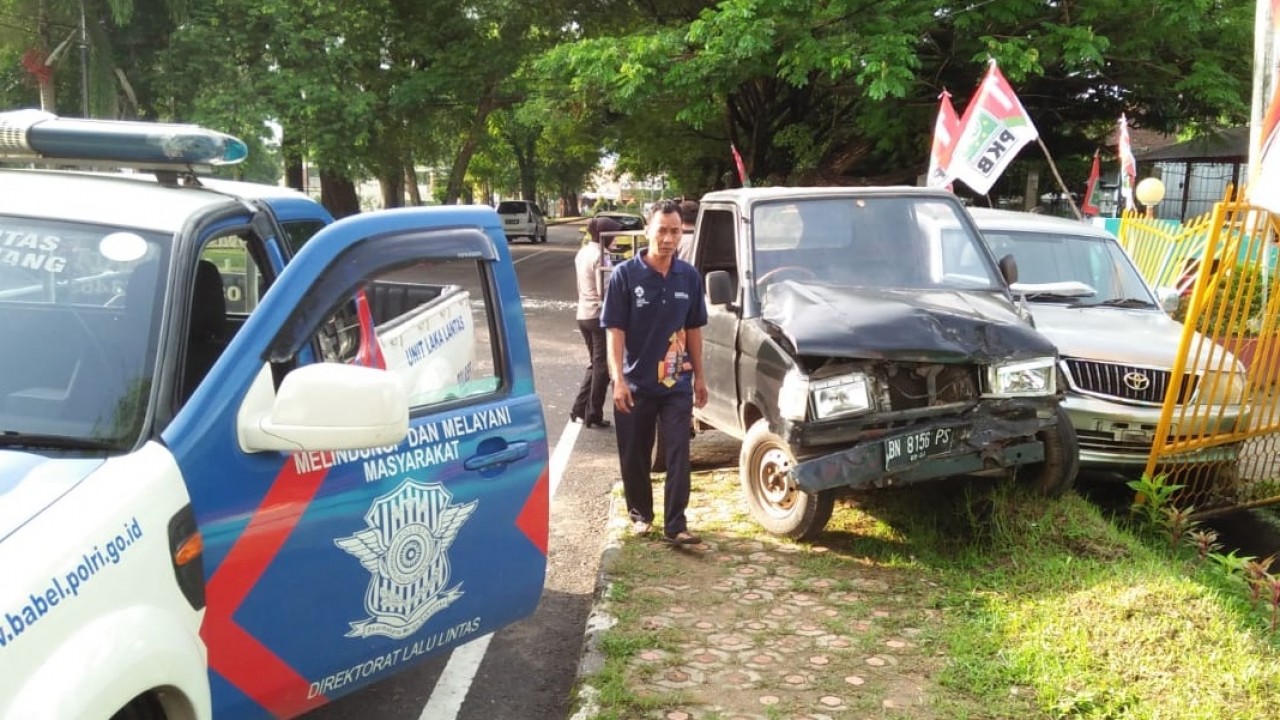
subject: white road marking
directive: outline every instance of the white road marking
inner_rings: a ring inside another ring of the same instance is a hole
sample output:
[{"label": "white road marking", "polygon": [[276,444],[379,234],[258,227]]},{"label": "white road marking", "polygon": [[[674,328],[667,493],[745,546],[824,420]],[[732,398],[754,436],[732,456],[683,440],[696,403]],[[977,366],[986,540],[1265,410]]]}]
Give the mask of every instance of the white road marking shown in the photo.
[{"label": "white road marking", "polygon": [[[492,638],[492,633],[455,648],[418,720],[453,720],[457,717]],[[583,426],[578,423],[571,422],[566,424],[549,459],[549,503],[555,496],[574,446]]]},{"label": "white road marking", "polygon": [[418,720],[449,720],[456,718],[469,691],[469,687],[493,637],[491,633],[456,648],[451,655],[448,663]]},{"label": "white road marking", "polygon": [[529,259],[548,252],[549,251],[544,249],[524,256],[518,259],[513,259],[513,265],[517,264]]},{"label": "white road marking", "polygon": [[567,466],[577,439],[584,425],[570,421],[562,432],[556,446],[549,459],[549,499],[554,499],[559,485],[563,478],[564,471]]}]

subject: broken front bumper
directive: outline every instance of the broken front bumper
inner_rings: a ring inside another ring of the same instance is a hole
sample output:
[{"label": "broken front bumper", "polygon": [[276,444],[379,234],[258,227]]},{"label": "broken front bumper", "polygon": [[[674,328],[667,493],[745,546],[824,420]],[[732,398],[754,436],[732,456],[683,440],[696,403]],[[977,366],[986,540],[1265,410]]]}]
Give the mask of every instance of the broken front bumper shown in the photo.
[{"label": "broken front bumper", "polygon": [[839,488],[874,488],[899,486],[947,477],[963,475],[1039,462],[1044,459],[1044,446],[1034,435],[1054,423],[1053,417],[1040,417],[1038,413],[1024,413],[1011,418],[974,412],[963,418],[952,417],[916,424],[907,429],[886,433],[881,437],[863,440],[850,447],[823,455],[803,458],[791,471],[798,487],[810,493]]}]

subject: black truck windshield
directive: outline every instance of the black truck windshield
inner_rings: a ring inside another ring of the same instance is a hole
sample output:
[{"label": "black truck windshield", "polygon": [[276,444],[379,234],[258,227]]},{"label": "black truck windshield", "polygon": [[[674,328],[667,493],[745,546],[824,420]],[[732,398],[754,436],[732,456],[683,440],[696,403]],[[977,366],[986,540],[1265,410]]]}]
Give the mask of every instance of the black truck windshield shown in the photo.
[{"label": "black truck windshield", "polygon": [[963,208],[956,202],[928,196],[856,196],[805,198],[756,205],[753,212],[755,278],[762,297],[768,283],[791,279],[839,286],[922,289],[999,290],[1004,284],[981,238],[963,220]]}]

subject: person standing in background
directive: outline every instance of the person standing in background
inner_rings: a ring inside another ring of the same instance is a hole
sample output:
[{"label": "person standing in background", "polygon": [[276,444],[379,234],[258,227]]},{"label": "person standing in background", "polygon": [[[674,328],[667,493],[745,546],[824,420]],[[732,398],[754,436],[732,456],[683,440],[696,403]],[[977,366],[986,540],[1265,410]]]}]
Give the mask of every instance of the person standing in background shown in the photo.
[{"label": "person standing in background", "polygon": [[618,222],[608,217],[594,217],[587,223],[589,241],[582,246],[575,258],[578,298],[576,319],[588,351],[589,362],[571,411],[571,421],[584,423],[587,428],[607,428],[611,423],[603,417],[603,407],[609,383],[606,333],[600,321],[604,292],[600,269],[611,265],[608,248],[612,241],[612,234],[622,229]]},{"label": "person standing in background", "polygon": [[679,203],[682,226],[682,235],[678,246],[677,257],[689,263],[693,263],[692,252],[694,235],[699,208],[699,201],[690,199],[685,199]]},{"label": "person standing in background", "polygon": [[690,432],[693,407],[706,405],[707,391],[703,373],[702,328],[708,321],[701,277],[693,266],[675,257],[682,231],[680,208],[673,200],[657,203],[645,227],[649,246],[615,267],[609,279],[600,321],[608,332],[608,364],[613,386],[614,411],[622,477],[633,534],[649,534],[654,519],[653,494],[650,478],[655,429],[665,437],[666,479],[664,486],[664,536],[669,543],[683,545],[700,543],[700,539],[688,531],[685,513],[690,495]]}]

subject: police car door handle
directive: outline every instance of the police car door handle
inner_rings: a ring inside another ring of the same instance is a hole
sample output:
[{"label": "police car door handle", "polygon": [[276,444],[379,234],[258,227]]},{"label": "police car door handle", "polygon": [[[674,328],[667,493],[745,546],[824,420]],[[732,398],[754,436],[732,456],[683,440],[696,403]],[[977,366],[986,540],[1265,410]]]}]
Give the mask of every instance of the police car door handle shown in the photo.
[{"label": "police car door handle", "polygon": [[524,441],[518,441],[510,444],[505,448],[493,453],[473,456],[464,462],[464,467],[468,470],[476,470],[494,466],[507,464],[525,458],[529,453],[529,444]]}]

